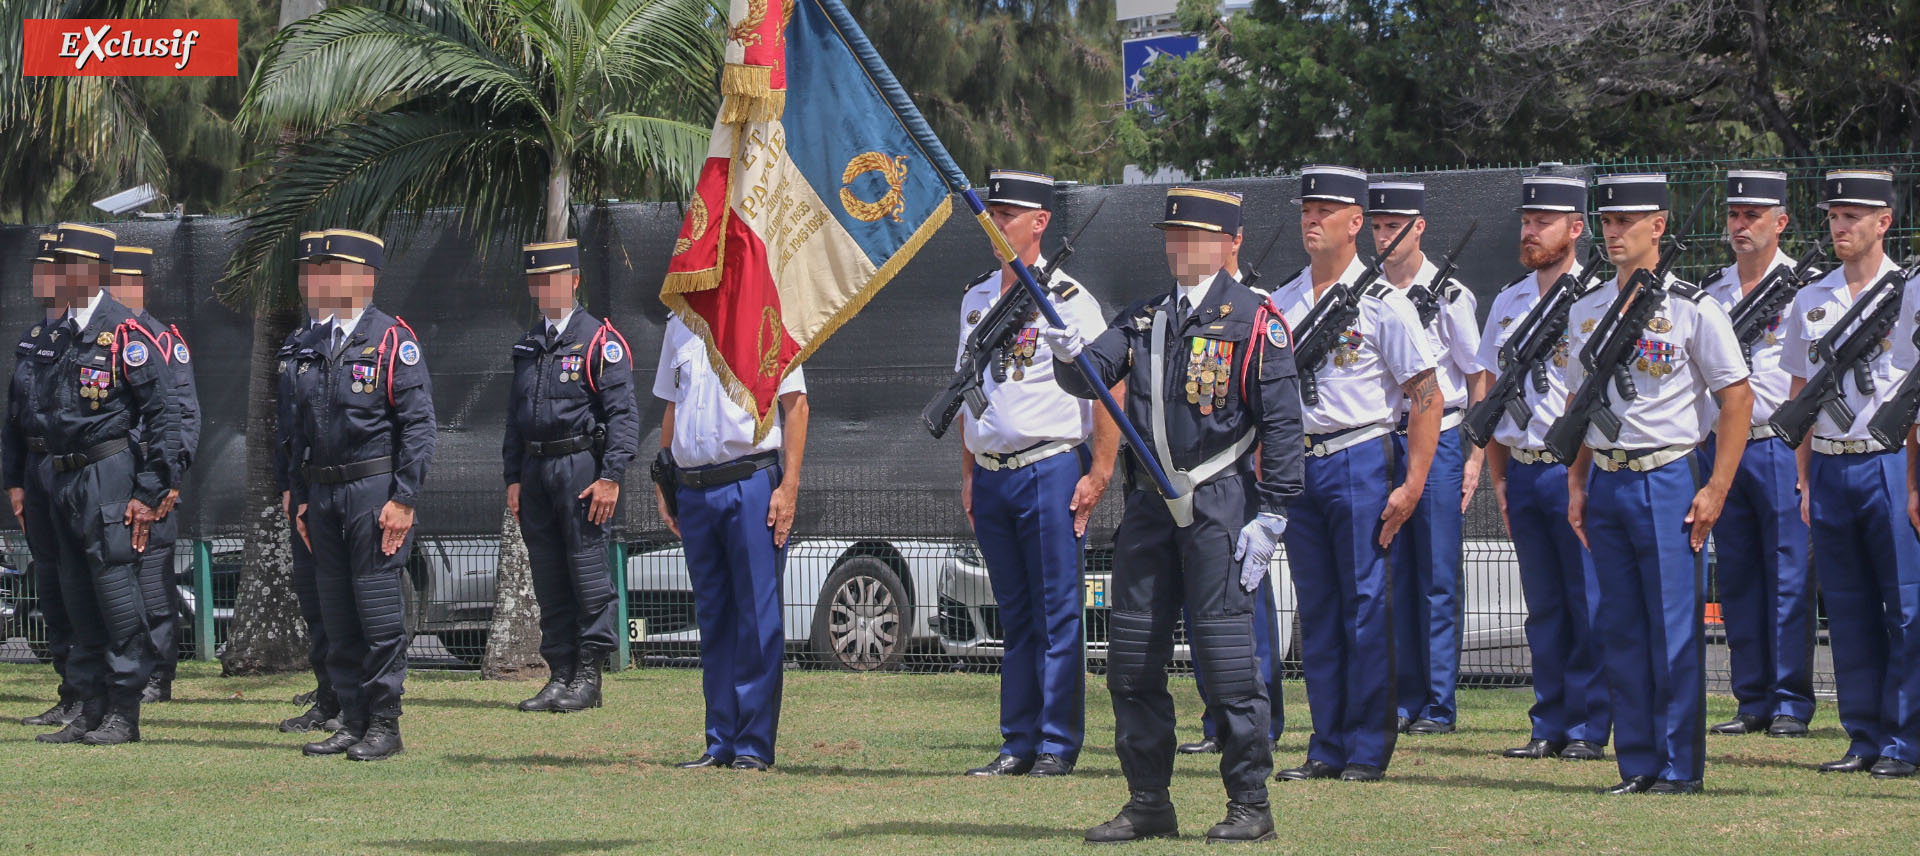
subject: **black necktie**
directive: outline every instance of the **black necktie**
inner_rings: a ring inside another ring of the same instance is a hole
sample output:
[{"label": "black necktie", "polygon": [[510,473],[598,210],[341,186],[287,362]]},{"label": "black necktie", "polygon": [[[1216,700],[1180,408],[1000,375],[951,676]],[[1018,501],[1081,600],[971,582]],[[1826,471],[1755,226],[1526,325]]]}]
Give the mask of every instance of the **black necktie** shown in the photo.
[{"label": "black necktie", "polygon": [[1179,314],[1176,320],[1183,326],[1192,313],[1193,309],[1189,299],[1183,296],[1179,302]]},{"label": "black necktie", "polygon": [[343,343],[344,335],[344,330],[336,323],[332,328],[329,343],[330,343],[329,354],[337,356]]}]

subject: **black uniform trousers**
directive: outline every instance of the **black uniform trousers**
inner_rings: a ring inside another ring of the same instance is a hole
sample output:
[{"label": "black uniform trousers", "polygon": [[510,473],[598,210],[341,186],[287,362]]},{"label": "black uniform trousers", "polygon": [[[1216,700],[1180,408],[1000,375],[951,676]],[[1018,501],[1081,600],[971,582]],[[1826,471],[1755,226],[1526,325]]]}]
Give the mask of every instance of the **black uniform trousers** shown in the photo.
[{"label": "black uniform trousers", "polygon": [[146,602],[138,580],[139,557],[131,545],[131,532],[124,517],[132,491],[136,462],[130,449],[76,470],[53,474],[53,527],[60,559],[60,590],[73,628],[66,676],[84,701],[102,700],[111,707],[137,707],[153,666],[154,654],[148,628]]},{"label": "black uniform trousers", "polygon": [[28,567],[46,630],[49,657],[56,672],[62,679],[59,691],[62,701],[74,698],[74,685],[67,676],[73,626],[61,590],[60,544],[54,525],[53,470],[50,458],[44,453],[28,451],[26,458],[26,478],[23,486],[25,507],[23,526],[30,555]]},{"label": "black uniform trousers", "polygon": [[589,500],[577,498],[597,478],[598,464],[591,450],[547,457],[530,455],[525,462],[520,483],[520,524],[529,555],[535,593],[540,608],[541,654],[554,674],[570,674],[578,661],[603,655],[615,649],[616,601],[609,572],[606,529],[588,520]]},{"label": "black uniform trousers", "polygon": [[1235,473],[1194,489],[1194,522],[1187,528],[1176,527],[1163,499],[1151,487],[1131,489],[1114,541],[1115,555],[1108,680],[1116,719],[1115,748],[1131,790],[1166,790],[1170,783],[1176,747],[1174,706],[1165,675],[1183,605],[1189,617],[1188,640],[1219,718],[1220,770],[1230,800],[1257,804],[1267,800],[1266,780],[1272,771],[1269,691],[1257,665],[1253,623],[1257,592],[1247,592],[1240,584],[1240,563],[1232,558],[1240,528],[1258,512],[1250,475]]},{"label": "black uniform trousers", "polygon": [[331,650],[316,580],[315,562],[313,554],[296,529],[291,532],[292,581],[301,615],[309,636],[308,660],[317,680],[317,686],[314,704],[323,712],[332,713],[340,710],[340,703],[334,687],[327,660]]},{"label": "black uniform trousers", "polygon": [[155,655],[153,673],[171,680],[178,663],[180,618],[185,604],[176,584],[174,569],[179,520],[176,513],[170,513],[150,527],[147,549],[139,555],[139,580],[147,613],[150,636]]},{"label": "black uniform trousers", "polygon": [[408,634],[404,617],[403,574],[414,541],[411,531],[393,556],[383,554],[379,514],[391,495],[393,477],[381,474],[344,483],[310,485],[306,522],[312,549],[319,606],[328,641],[327,664],[344,722],[367,723],[370,717],[399,717],[407,662]]}]

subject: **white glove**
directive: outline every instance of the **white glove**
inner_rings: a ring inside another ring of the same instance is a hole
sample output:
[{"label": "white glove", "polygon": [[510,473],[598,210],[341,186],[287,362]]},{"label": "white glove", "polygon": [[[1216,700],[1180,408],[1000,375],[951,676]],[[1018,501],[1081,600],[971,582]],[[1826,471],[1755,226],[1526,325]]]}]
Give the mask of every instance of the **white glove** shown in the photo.
[{"label": "white glove", "polygon": [[1267,573],[1273,556],[1287,525],[1286,516],[1276,513],[1262,513],[1245,525],[1241,531],[1235,548],[1234,559],[1242,561],[1241,584],[1244,590],[1251,592],[1256,590]]},{"label": "white glove", "polygon": [[1086,345],[1076,326],[1069,324],[1063,328],[1046,327],[1041,329],[1040,335],[1055,355],[1060,358],[1069,360],[1076,359]]}]

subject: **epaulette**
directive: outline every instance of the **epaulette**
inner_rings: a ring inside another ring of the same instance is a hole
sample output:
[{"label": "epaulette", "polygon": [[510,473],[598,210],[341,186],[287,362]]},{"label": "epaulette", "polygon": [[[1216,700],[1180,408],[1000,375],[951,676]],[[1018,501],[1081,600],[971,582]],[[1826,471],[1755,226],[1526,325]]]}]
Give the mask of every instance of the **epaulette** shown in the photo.
[{"label": "epaulette", "polygon": [[1456,279],[1449,278],[1440,290],[1440,296],[1442,300],[1450,304],[1471,292]]},{"label": "epaulette", "polygon": [[1387,283],[1383,280],[1377,280],[1361,293],[1365,296],[1383,299],[1389,295],[1393,290],[1392,286]]},{"label": "epaulette", "polygon": [[1725,276],[1726,272],[1725,267],[1717,270],[1709,277],[1699,283],[1698,287],[1704,290],[1718,284]]},{"label": "epaulette", "polygon": [[985,273],[968,282],[966,286],[966,290],[970,290],[974,287],[986,282],[998,272],[998,268]]},{"label": "epaulette", "polygon": [[1690,302],[1698,302],[1705,296],[1705,292],[1700,287],[1684,281],[1678,281],[1668,286],[1667,293]]},{"label": "epaulette", "polygon": [[1069,277],[1065,277],[1064,281],[1055,283],[1050,290],[1054,298],[1063,301],[1071,298],[1080,292],[1080,284],[1074,281]]},{"label": "epaulette", "polygon": [[1311,266],[1306,264],[1285,279],[1284,282],[1291,282],[1298,278],[1309,271]]}]

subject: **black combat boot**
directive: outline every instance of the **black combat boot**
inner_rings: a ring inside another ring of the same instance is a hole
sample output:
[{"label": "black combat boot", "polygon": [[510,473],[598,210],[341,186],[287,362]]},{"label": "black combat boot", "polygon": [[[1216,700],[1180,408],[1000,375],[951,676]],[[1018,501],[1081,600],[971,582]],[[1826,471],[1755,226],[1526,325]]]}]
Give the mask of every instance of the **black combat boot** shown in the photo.
[{"label": "black combat boot", "polygon": [[295,717],[283,720],[279,723],[278,730],[284,733],[305,733],[309,732],[335,730],[339,727],[337,710],[326,710],[318,703],[316,703],[305,712]]},{"label": "black combat boot", "polygon": [[362,722],[343,721],[342,726],[330,736],[320,741],[308,743],[303,746],[303,754],[310,756],[324,756],[344,754],[353,746],[360,742],[369,730],[367,724]]},{"label": "black combat boot", "polygon": [[553,702],[553,710],[564,712],[576,712],[602,706],[601,672],[600,655],[596,653],[589,655],[583,653],[581,661],[577,665],[564,695]]},{"label": "black combat boot", "polygon": [[1176,813],[1166,791],[1136,790],[1131,793],[1131,798],[1114,819],[1092,828],[1086,833],[1085,840],[1089,843],[1115,843],[1154,838],[1177,838],[1178,832]]},{"label": "black combat boot", "polygon": [[63,689],[57,702],[43,713],[21,719],[21,724],[28,726],[53,727],[65,726],[81,713],[82,703],[75,694],[68,690]]},{"label": "black combat boot", "polygon": [[1276,834],[1268,802],[1246,803],[1230,800],[1226,816],[1222,822],[1211,827],[1207,834],[1207,843],[1244,842],[1262,842],[1274,839]]},{"label": "black combat boot", "polygon": [[100,725],[106,714],[107,705],[104,696],[84,701],[76,714],[60,731],[37,735],[36,740],[40,742],[57,744],[78,742],[88,733]]},{"label": "black combat boot", "polygon": [[527,712],[553,712],[557,702],[567,695],[572,675],[572,671],[553,670],[547,683],[536,695],[519,703],[517,709]]},{"label": "black combat boot", "polygon": [[141,700],[143,704],[171,701],[172,697],[172,676],[156,670],[149,680],[142,693]]},{"label": "black combat boot", "polygon": [[398,725],[397,717],[387,717],[377,716],[372,718],[363,739],[347,750],[348,759],[355,761],[373,761],[386,759],[403,752],[404,747]]},{"label": "black combat boot", "polygon": [[139,720],[140,710],[138,703],[132,704],[116,705],[103,717],[97,727],[83,735],[81,742],[87,745],[104,746],[136,742],[140,740]]}]

